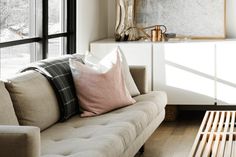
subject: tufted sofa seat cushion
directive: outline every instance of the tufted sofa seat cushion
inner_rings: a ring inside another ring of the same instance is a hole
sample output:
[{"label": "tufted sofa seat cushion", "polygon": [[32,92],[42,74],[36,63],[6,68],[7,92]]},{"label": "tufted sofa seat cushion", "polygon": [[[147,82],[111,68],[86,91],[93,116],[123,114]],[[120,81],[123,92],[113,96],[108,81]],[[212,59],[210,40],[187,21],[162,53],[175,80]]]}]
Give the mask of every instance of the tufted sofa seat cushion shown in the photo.
[{"label": "tufted sofa seat cushion", "polygon": [[[67,121],[63,123],[59,123],[46,130],[41,133],[42,157],[62,157],[66,156],[71,157],[117,157],[121,156],[126,150],[145,129],[164,109],[165,105],[167,101],[166,95],[162,92],[152,92],[144,97],[143,97],[133,105],[113,111],[111,112],[97,117],[81,118],[79,116],[75,116]],[[150,96],[156,98],[149,102]]]},{"label": "tufted sofa seat cushion", "polygon": [[167,103],[167,96],[165,92],[155,91],[151,92],[150,92],[146,94],[140,95],[136,97],[133,98],[138,102],[152,102],[156,104],[157,104],[158,109],[159,111],[163,109],[163,107],[164,109]]}]

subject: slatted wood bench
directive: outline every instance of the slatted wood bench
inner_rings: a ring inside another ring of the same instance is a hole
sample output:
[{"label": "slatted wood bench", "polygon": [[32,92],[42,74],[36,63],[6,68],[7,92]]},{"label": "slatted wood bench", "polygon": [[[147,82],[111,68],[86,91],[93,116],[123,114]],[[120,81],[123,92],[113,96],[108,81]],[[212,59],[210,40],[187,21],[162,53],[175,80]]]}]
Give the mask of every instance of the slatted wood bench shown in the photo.
[{"label": "slatted wood bench", "polygon": [[207,111],[205,115],[201,125],[198,133],[191,150],[189,157],[236,157],[236,129],[235,125],[236,117],[236,111]]}]

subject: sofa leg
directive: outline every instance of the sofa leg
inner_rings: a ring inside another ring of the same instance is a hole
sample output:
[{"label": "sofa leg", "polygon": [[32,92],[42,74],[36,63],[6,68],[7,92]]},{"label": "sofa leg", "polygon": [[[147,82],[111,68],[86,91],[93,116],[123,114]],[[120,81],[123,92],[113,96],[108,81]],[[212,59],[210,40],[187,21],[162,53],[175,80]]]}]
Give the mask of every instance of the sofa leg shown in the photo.
[{"label": "sofa leg", "polygon": [[144,153],[145,149],[145,145],[144,145],[139,149],[139,153],[142,155]]}]

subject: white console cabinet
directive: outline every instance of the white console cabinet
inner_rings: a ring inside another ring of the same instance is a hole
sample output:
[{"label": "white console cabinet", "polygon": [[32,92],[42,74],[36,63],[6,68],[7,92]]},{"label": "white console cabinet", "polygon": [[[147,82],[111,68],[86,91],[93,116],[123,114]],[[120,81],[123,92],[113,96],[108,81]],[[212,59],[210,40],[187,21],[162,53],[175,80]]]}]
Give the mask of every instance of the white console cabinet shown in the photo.
[{"label": "white console cabinet", "polygon": [[219,41],[193,41],[171,42],[158,43],[144,42],[117,42],[110,40],[104,40],[92,43],[91,44],[91,50],[97,58],[102,57],[116,47],[120,46],[126,57],[130,65],[144,65],[148,68],[149,85],[149,89],[156,90],[162,90],[166,92],[168,96],[168,104],[175,105],[213,105],[217,102],[217,105],[236,105],[236,41],[223,40]]}]

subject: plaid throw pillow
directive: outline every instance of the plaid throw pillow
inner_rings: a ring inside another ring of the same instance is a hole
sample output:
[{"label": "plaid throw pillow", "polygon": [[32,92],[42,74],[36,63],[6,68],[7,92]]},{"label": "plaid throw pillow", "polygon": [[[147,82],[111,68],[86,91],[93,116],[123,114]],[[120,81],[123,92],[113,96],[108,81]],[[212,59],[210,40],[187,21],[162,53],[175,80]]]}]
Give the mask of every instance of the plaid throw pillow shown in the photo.
[{"label": "plaid throw pillow", "polygon": [[69,118],[77,113],[78,113],[79,109],[78,101],[76,95],[73,79],[71,71],[69,64],[69,58],[71,57],[70,55],[66,55],[66,56],[54,59],[48,59],[37,62],[22,70],[22,72],[24,71],[31,70],[35,70],[41,73],[46,77],[47,77],[54,88],[55,92],[56,93],[59,100],[58,101],[60,106],[61,116],[61,121],[67,120]]}]

